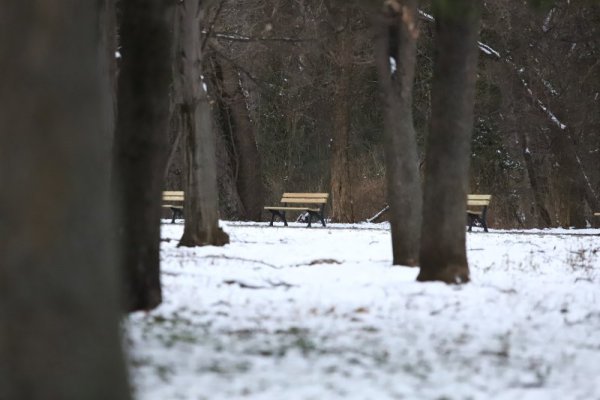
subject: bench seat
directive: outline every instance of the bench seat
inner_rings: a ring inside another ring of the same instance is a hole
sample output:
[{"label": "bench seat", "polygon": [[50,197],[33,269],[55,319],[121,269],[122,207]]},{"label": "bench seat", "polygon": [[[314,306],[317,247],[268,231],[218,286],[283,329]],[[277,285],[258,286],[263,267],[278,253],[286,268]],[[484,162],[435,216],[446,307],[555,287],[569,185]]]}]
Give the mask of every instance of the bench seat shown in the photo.
[{"label": "bench seat", "polygon": [[163,191],[162,198],[162,207],[171,209],[172,215],[172,223],[174,223],[176,218],[183,218],[183,213],[184,191]]},{"label": "bench seat", "polygon": [[[286,215],[286,211],[303,211],[308,213],[308,223],[307,227],[311,227],[313,217],[320,221],[324,227],[326,226],[324,216],[325,205],[326,205],[328,198],[328,193],[284,193],[280,201],[284,206],[267,206],[263,208],[271,213],[270,227],[271,225],[272,227],[276,216],[278,217],[284,222],[284,226],[288,226]],[[305,204],[305,206],[298,206],[298,204]],[[289,206],[286,204],[293,204],[293,206]],[[320,205],[320,207],[315,206]]]},{"label": "bench seat", "polygon": [[484,228],[484,232],[488,232],[487,217],[487,212],[489,205],[491,201],[492,195],[486,194],[468,194],[467,199],[467,218],[469,227],[468,230],[470,233],[474,224],[478,223]]}]

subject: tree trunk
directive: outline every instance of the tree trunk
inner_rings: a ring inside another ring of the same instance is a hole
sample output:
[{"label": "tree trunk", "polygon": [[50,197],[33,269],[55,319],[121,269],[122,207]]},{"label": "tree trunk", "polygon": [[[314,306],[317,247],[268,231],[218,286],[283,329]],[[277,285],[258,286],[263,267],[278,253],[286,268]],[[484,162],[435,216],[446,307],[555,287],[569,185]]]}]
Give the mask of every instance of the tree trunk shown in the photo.
[{"label": "tree trunk", "polygon": [[577,158],[574,147],[566,133],[556,127],[550,127],[551,133],[550,147],[556,161],[558,173],[556,177],[558,196],[557,215],[559,225],[565,227],[585,228],[586,224],[584,214],[584,191],[585,183],[576,158]]},{"label": "tree trunk", "polygon": [[173,8],[163,1],[149,3],[140,0],[120,1],[120,30],[122,59],[118,87],[118,112],[115,138],[114,183],[115,194],[120,210],[118,233],[123,251],[121,262],[125,280],[125,309],[130,311],[152,309],[161,303],[159,256],[161,204],[161,195],[168,148],[169,87],[171,75],[171,39],[169,19]]},{"label": "tree trunk", "polygon": [[390,216],[393,256],[393,264],[414,266],[418,264],[420,238],[422,201],[417,149],[416,135],[413,122],[412,103],[412,95],[416,58],[416,43],[418,36],[417,0],[404,0],[389,3],[384,13],[382,27],[378,40],[377,62],[384,100],[385,157],[388,200],[390,207]]},{"label": "tree trunk", "polygon": [[466,256],[465,229],[471,139],[477,63],[477,43],[481,3],[473,0],[433,0],[433,7],[436,20],[435,53],[432,92],[432,111],[430,132],[427,141],[422,233],[420,256],[421,269],[417,279],[421,281],[438,280],[449,283],[460,283],[469,281],[469,270]]},{"label": "tree trunk", "polygon": [[535,209],[537,216],[537,222],[536,227],[545,228],[552,226],[552,221],[549,213],[545,205],[544,199],[546,191],[542,189],[534,163],[530,148],[528,135],[524,130],[517,127],[520,131],[520,135],[524,159],[531,189],[533,193],[535,205]]},{"label": "tree trunk", "polygon": [[354,222],[354,214],[349,160],[350,138],[350,106],[352,63],[353,54],[350,16],[350,11],[346,6],[337,10],[344,18],[345,27],[337,33],[336,67],[337,71],[337,77],[335,81],[333,126],[333,137],[331,143],[331,176],[330,180],[331,194],[331,221],[346,223]]},{"label": "tree trunk", "polygon": [[120,335],[117,269],[115,265],[115,243],[110,233],[113,214],[110,206],[108,184],[110,149],[108,111],[109,97],[103,67],[106,63],[104,52],[99,47],[99,8],[102,4],[59,0],[52,2],[12,1],[0,3],[0,63],[2,70],[0,81],[0,179],[4,189],[0,194],[0,387],[0,399],[32,399],[97,400],[130,398]]},{"label": "tree trunk", "polygon": [[224,245],[229,242],[228,236],[218,225],[218,201],[215,146],[215,135],[212,129],[211,111],[206,92],[203,88],[201,76],[201,39],[202,5],[196,0],[184,0],[177,6],[178,14],[179,43],[176,59],[177,89],[181,93],[176,97],[181,100],[182,124],[184,143],[184,154],[185,164],[184,181],[185,199],[184,203],[185,221],[184,232],[179,244],[181,246]]},{"label": "tree trunk", "polygon": [[234,66],[227,61],[219,64],[222,79],[223,101],[227,109],[226,116],[228,120],[226,126],[230,128],[230,132],[235,148],[236,177],[237,191],[242,202],[244,211],[241,218],[245,220],[260,221],[264,204],[264,195],[265,191],[261,175],[261,161],[257,146],[255,130],[251,122],[245,98],[242,89],[239,75]]}]

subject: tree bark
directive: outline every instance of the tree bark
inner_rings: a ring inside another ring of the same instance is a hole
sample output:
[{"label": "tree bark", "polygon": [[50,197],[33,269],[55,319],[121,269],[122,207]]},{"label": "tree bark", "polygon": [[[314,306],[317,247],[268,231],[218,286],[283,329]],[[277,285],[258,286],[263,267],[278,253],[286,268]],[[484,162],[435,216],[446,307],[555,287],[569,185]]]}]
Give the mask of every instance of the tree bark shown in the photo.
[{"label": "tree bark", "polygon": [[471,134],[473,127],[473,114],[477,61],[477,43],[481,3],[476,0],[433,0],[433,8],[436,19],[435,32],[435,53],[432,92],[432,111],[430,132],[427,141],[422,233],[420,255],[421,269],[417,279],[421,281],[437,280],[449,283],[461,283],[469,281],[469,271],[466,255],[465,230]]},{"label": "tree bark", "polygon": [[355,222],[353,206],[352,185],[350,174],[349,154],[350,146],[350,108],[351,88],[352,58],[353,54],[350,15],[350,10],[346,7],[338,9],[339,14],[344,17],[343,22],[345,26],[337,32],[337,46],[335,63],[337,71],[333,103],[333,137],[331,143],[331,176],[330,180],[331,194],[331,219],[335,222],[349,223]]},{"label": "tree bark", "polygon": [[[566,227],[585,228],[586,224],[583,211],[584,207],[585,182],[580,167],[577,162],[578,157],[567,133],[555,127],[550,127],[551,134],[550,147],[556,161],[558,173],[556,177],[558,194],[557,219],[560,226]],[[593,209],[593,203],[589,204]]]},{"label": "tree bark", "polygon": [[227,62],[219,63],[221,73],[224,103],[227,109],[226,116],[229,122],[225,125],[231,128],[230,132],[237,157],[236,162],[236,184],[238,193],[243,205],[243,213],[240,219],[255,221],[261,220],[265,191],[261,174],[261,161],[257,145],[255,131],[250,119],[245,97],[242,91],[239,75],[234,66]]},{"label": "tree bark", "polygon": [[201,76],[202,57],[201,50],[201,25],[203,12],[201,4],[194,0],[184,0],[178,5],[179,45],[176,58],[177,88],[181,94],[176,96],[181,100],[182,125],[184,141],[185,175],[185,199],[184,203],[185,217],[184,233],[178,246],[224,245],[229,242],[229,237],[218,225],[218,201],[215,146],[215,135],[212,128],[211,111],[206,92],[203,88]]},{"label": "tree bark", "polygon": [[0,399],[52,399],[79,400],[130,399],[129,388],[119,332],[119,295],[114,241],[110,232],[113,215],[109,199],[109,162],[110,146],[108,113],[109,95],[103,68],[106,64],[105,53],[99,46],[99,11],[102,4],[59,0],[54,2],[10,1],[0,3],[0,64],[2,68],[0,83],[0,179],[4,189],[0,194],[0,357]]},{"label": "tree bark", "polygon": [[382,90],[384,97],[384,119],[386,175],[388,199],[390,207],[390,218],[393,254],[393,265],[416,266],[418,262],[420,239],[422,200],[416,137],[413,121],[412,104],[413,85],[416,59],[416,43],[418,36],[417,0],[403,0],[388,3],[383,14],[382,28],[378,38],[377,62]]},{"label": "tree bark", "polygon": [[120,30],[122,59],[118,82],[118,110],[114,151],[114,191],[120,209],[118,233],[123,251],[120,261],[125,280],[125,309],[130,311],[152,309],[161,303],[159,256],[161,204],[161,195],[168,148],[169,87],[171,76],[171,25],[172,9],[168,2],[161,1],[148,3],[140,0],[120,1]]},{"label": "tree bark", "polygon": [[528,176],[531,189],[533,193],[537,218],[537,227],[546,228],[552,226],[552,221],[549,213],[545,205],[544,198],[547,193],[547,187],[545,192],[543,191],[538,178],[538,174],[534,164],[533,158],[529,146],[529,141],[528,134],[521,128],[520,133],[523,155],[524,158]]}]

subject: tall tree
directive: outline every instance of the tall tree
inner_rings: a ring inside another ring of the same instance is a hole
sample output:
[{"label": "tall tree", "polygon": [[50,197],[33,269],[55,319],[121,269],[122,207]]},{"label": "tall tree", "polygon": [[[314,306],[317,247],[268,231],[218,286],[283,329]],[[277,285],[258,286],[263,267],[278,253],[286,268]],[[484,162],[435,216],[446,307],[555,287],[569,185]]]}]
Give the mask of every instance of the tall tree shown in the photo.
[{"label": "tall tree", "polygon": [[415,266],[418,262],[422,203],[421,194],[421,185],[418,162],[416,135],[413,122],[413,86],[416,58],[416,44],[419,33],[418,28],[417,0],[395,0],[386,2],[379,26],[377,62],[384,101],[384,122],[386,173],[393,253],[393,264]]},{"label": "tall tree", "polygon": [[469,281],[469,272],[466,254],[465,212],[468,189],[471,133],[473,128],[473,114],[477,61],[477,44],[481,4],[480,0],[434,0],[432,4],[435,17],[435,54],[432,93],[432,111],[430,132],[427,139],[423,213],[420,259],[421,269],[417,279],[421,281],[439,280],[449,283],[460,283]]},{"label": "tall tree", "polygon": [[108,90],[102,68],[106,63],[104,51],[99,49],[99,2],[92,4],[64,0],[54,1],[49,8],[47,3],[21,0],[2,2],[0,6],[0,63],[2,67],[0,78],[0,155],[0,179],[5,189],[0,194],[0,385],[0,399],[130,399],[119,331],[119,313],[117,269],[115,262],[115,242],[110,232],[113,216],[109,202],[109,151]]},{"label": "tall tree", "polygon": [[147,2],[140,0],[119,1],[119,27],[122,59],[120,67],[117,94],[118,109],[114,149],[114,193],[120,208],[118,233],[122,249],[120,263],[124,273],[125,308],[130,311],[151,309],[161,303],[159,256],[161,204],[161,194],[168,149],[167,132],[169,112],[169,87],[171,76],[171,31],[172,6],[166,1]]},{"label": "tall tree", "polygon": [[330,6],[329,12],[333,17],[335,40],[334,44],[336,48],[333,53],[333,62],[336,73],[336,78],[334,82],[333,103],[333,136],[331,140],[331,151],[330,162],[331,176],[330,180],[332,209],[331,216],[333,221],[347,223],[354,222],[353,200],[352,193],[352,183],[350,175],[350,162],[349,158],[351,125],[350,120],[350,110],[353,57],[352,19],[352,8],[347,4],[340,3],[335,7]]},{"label": "tall tree", "polygon": [[185,165],[184,180],[185,199],[184,203],[185,217],[184,233],[178,245],[182,246],[223,245],[229,242],[229,237],[218,225],[218,205],[215,134],[212,128],[212,114],[206,91],[203,86],[201,71],[202,62],[201,33],[203,11],[201,2],[193,0],[184,0],[178,4],[176,28],[178,32],[174,73],[175,88],[173,101],[179,106],[173,107],[179,114],[179,125],[183,132]]},{"label": "tall tree", "polygon": [[232,63],[226,61],[218,64],[217,78],[220,78],[220,92],[222,99],[221,105],[225,107],[222,117],[226,119],[224,127],[228,132],[233,149],[235,169],[234,174],[238,194],[243,206],[241,219],[257,221],[261,220],[265,189],[262,181],[261,170],[261,159],[257,145],[255,127],[250,118],[248,106],[243,92],[240,74]]}]

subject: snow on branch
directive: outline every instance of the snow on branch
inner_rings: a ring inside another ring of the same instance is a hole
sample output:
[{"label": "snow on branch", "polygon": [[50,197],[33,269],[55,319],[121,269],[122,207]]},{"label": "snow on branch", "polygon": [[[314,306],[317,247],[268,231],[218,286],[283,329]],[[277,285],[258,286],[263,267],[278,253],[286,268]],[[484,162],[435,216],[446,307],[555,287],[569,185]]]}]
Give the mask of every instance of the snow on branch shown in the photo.
[{"label": "snow on branch", "polygon": [[556,116],[537,96],[535,96],[531,89],[525,80],[521,75],[524,71],[524,68],[517,69],[515,65],[511,63],[513,67],[516,71],[523,86],[526,90],[528,94],[534,101],[538,106],[549,118],[554,124],[562,130],[566,129],[568,127],[559,120]]},{"label": "snow on branch", "polygon": [[[305,38],[283,37],[255,37],[224,32],[213,32],[210,36],[218,39],[231,41],[246,42],[257,42],[261,41],[270,42],[292,42],[294,43],[301,42],[313,41],[317,39],[311,38]],[[206,34],[208,32],[202,32]]]},{"label": "snow on branch", "polygon": [[[477,43],[480,50],[481,51],[485,54],[489,56],[492,56],[499,59],[501,58],[500,53],[488,45],[479,41]],[[420,9],[418,11],[420,18],[426,21],[431,23],[435,22],[435,18],[430,14],[427,13]]]},{"label": "snow on branch", "polygon": [[[487,44],[478,41],[478,46],[481,52],[487,55],[503,61],[507,63],[513,67],[528,94],[538,106],[548,117],[551,121],[554,124],[562,130],[568,128],[565,124],[561,122],[557,116],[536,96],[532,92],[527,83],[521,75],[525,68],[519,68],[508,59],[502,59],[500,53]],[[435,22],[435,18],[431,15],[419,9],[418,11],[420,18],[431,23]],[[549,25],[553,14],[553,9],[546,18],[545,25]],[[555,94],[555,89],[548,89],[554,94]]]}]

